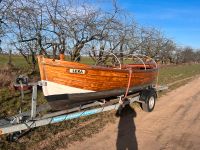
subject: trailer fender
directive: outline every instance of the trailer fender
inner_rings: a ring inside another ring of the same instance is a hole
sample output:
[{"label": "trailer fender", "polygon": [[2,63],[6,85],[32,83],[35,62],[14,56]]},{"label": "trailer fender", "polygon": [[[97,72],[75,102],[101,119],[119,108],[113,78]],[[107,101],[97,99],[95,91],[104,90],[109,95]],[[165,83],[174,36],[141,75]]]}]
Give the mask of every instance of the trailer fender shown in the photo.
[{"label": "trailer fender", "polygon": [[155,95],[155,98],[157,98],[157,93],[155,89],[151,88],[152,89],[146,89],[141,91],[140,94],[140,101],[142,101],[146,102],[148,100],[149,96],[154,95]]}]

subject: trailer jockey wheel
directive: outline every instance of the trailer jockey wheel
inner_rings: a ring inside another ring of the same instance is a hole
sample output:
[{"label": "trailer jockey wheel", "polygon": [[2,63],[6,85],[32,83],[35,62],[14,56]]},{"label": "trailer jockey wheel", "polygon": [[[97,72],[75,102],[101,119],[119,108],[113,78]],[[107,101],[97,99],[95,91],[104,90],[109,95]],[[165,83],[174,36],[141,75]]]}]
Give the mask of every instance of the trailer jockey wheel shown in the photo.
[{"label": "trailer jockey wheel", "polygon": [[155,90],[153,89],[147,89],[149,90],[145,90],[140,93],[140,100],[144,102],[141,104],[142,109],[147,112],[150,112],[154,110],[156,100],[157,96],[157,94]]}]

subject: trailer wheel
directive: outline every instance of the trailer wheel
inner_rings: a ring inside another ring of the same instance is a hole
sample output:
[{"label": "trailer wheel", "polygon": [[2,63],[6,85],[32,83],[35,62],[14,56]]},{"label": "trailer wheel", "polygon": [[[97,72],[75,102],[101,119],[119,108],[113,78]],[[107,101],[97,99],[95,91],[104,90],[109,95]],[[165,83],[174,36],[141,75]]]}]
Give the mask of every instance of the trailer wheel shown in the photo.
[{"label": "trailer wheel", "polygon": [[143,99],[142,98],[143,102],[141,105],[142,109],[147,112],[152,112],[154,109],[156,101],[157,95],[155,91],[156,90],[150,89],[152,90],[146,90],[142,92],[142,96],[141,96]]}]

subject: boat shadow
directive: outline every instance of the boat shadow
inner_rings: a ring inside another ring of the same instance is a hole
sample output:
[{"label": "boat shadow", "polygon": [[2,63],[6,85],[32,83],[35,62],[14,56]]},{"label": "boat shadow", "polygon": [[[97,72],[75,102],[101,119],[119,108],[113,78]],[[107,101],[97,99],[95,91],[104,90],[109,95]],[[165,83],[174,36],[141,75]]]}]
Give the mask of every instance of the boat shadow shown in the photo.
[{"label": "boat shadow", "polygon": [[133,109],[128,105],[121,111],[120,115],[116,114],[117,117],[120,117],[118,128],[118,133],[116,145],[117,150],[137,150],[138,148],[137,140],[136,137],[135,133],[136,129],[134,121],[134,117],[137,115],[134,109]]}]

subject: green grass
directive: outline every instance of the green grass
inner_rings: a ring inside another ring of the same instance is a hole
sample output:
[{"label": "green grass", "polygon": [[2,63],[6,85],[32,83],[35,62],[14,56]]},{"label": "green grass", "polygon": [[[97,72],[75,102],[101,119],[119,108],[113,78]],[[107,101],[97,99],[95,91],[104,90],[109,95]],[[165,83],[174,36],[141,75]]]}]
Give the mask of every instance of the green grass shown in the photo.
[{"label": "green grass", "polygon": [[[22,56],[12,55],[12,63],[15,67],[20,68],[22,68],[29,67],[29,66],[26,62],[24,58]],[[0,66],[3,66],[7,64],[9,59],[9,56],[7,55],[0,55]]]},{"label": "green grass", "polygon": [[200,64],[187,64],[183,65],[179,65],[175,66],[164,67],[159,70],[159,78],[158,83],[161,84],[168,84],[176,81],[179,80],[194,76],[200,74]]},{"label": "green grass", "polygon": [[81,57],[81,59],[80,63],[92,65],[96,64],[95,63],[95,61],[91,58],[85,57]]},{"label": "green grass", "polygon": [[[31,147],[38,148],[33,146],[36,144],[44,140],[50,141],[49,145],[46,146],[42,149],[54,149],[62,147],[68,143],[72,141],[81,140],[85,137],[90,136],[95,133],[101,130],[108,122],[112,122],[116,120],[115,113],[116,112],[112,111],[108,112],[80,118],[51,125],[40,127],[35,129],[16,143],[9,143],[5,140],[5,136],[0,137],[0,149],[30,149]],[[161,68],[159,72],[159,84],[167,84],[175,82],[175,81],[194,76],[200,74],[200,64],[189,64],[187,65],[177,65],[179,66],[174,65]],[[19,108],[19,92],[17,93],[5,87],[0,89],[0,117],[7,116],[11,116],[17,113]],[[14,56],[13,59],[14,65],[22,68],[26,66],[25,62],[22,57]],[[30,100],[31,94],[29,91],[25,96],[23,104],[24,111],[30,109]],[[38,104],[46,103],[46,102],[41,91],[39,91],[38,96]],[[0,66],[5,64],[8,60],[6,56],[0,56]],[[61,139],[53,140],[56,134],[64,132],[68,132],[60,137]],[[81,59],[82,64],[84,62],[91,64],[92,60],[85,57]],[[186,81],[176,84],[176,87],[180,86],[186,83]]]}]

